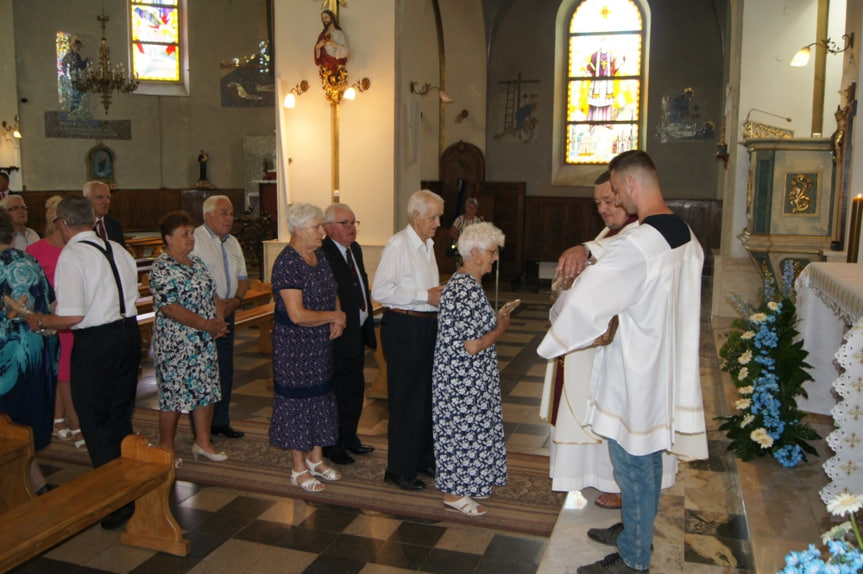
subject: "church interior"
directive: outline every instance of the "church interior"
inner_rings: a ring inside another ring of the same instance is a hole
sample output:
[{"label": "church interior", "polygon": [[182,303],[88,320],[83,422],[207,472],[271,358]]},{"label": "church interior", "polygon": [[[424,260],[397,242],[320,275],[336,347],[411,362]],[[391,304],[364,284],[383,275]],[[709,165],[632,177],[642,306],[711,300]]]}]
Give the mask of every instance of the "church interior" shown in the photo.
[{"label": "church interior", "polygon": [[[856,148],[856,85],[861,69],[862,0],[853,0],[346,0],[65,0],[0,0],[0,167],[29,205],[29,226],[42,232],[47,197],[79,193],[84,181],[102,179],[112,187],[111,215],[120,221],[139,261],[149,257],[158,241],[157,222],[166,212],[184,208],[200,223],[202,201],[211,194],[228,194],[237,212],[235,227],[254,279],[269,281],[272,264],[289,239],[284,213],[292,203],[345,203],[355,211],[370,281],[388,238],[406,225],[409,195],[426,187],[446,200],[434,246],[442,279],[454,271],[447,230],[470,196],[478,200],[480,214],[507,234],[495,272],[483,283],[492,302],[518,297],[525,302],[498,348],[508,452],[547,459],[551,432],[538,413],[545,362],[534,352],[548,325],[549,289],[557,258],[566,248],[592,239],[603,226],[593,199],[593,182],[612,155],[631,147],[646,150],[656,163],[666,201],[691,227],[705,251],[701,311],[701,370],[711,459],[682,465],[676,486],[663,493],[652,567],[655,572],[773,572],[782,569],[787,552],[805,549],[836,523],[826,509],[826,493],[863,492],[863,447],[836,445],[836,428],[845,442],[854,432],[850,405],[863,405],[863,386],[846,381],[833,359],[848,329],[863,316],[863,275],[858,271],[863,179],[863,146]],[[169,503],[192,549],[183,558],[121,545],[118,533],[89,527],[13,572],[543,572],[569,572],[606,554],[584,531],[616,522],[618,513],[593,506],[598,491],[586,488],[587,508],[562,495],[559,513],[545,531],[489,528],[481,518],[464,523],[303,497],[285,481],[285,491],[218,486],[179,473]],[[806,278],[810,330],[800,327],[815,370],[801,407],[822,438],[813,442],[819,454],[794,468],[783,468],[771,457],[737,461],[716,419],[734,411],[735,388],[718,354],[739,313],[730,293],[757,301],[765,273],[780,277],[787,263]],[[137,45],[131,42],[130,15],[138,5],[165,5],[179,10],[176,82],[143,81],[129,93],[70,90],[70,57],[99,59],[100,41],[110,47],[111,63],[125,76]],[[615,96],[616,122],[596,124],[573,103],[587,69],[579,42],[590,33],[571,29],[574,14],[583,7],[604,16],[626,8],[640,15],[639,52],[616,58],[628,89]],[[247,431],[265,423],[270,412],[272,367],[260,347],[262,323],[238,332],[235,426]],[[334,11],[351,44],[346,78],[328,79],[312,58],[323,10]],[[366,356],[367,397],[360,428],[363,438],[385,449],[388,412],[380,359]],[[49,482],[60,483],[88,471],[73,458],[39,458]],[[136,408],[158,409],[151,358],[145,355]],[[791,59],[802,46],[812,55],[807,65],[791,66]],[[841,295],[818,304],[825,291]],[[551,491],[550,479],[532,486]]]}]

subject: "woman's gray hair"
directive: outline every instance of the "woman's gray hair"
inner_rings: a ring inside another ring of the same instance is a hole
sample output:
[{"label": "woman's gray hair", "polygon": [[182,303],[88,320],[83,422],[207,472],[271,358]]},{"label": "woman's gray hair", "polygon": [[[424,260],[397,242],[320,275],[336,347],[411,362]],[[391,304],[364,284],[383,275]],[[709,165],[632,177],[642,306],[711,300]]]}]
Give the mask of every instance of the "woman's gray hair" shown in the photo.
[{"label": "woman's gray hair", "polygon": [[502,247],[504,246],[505,236],[501,230],[491,223],[487,222],[482,222],[465,227],[461,233],[458,240],[458,254],[465,260],[471,259],[471,252],[474,248],[487,249]]},{"label": "woman's gray hair", "polygon": [[465,206],[469,205],[473,205],[477,207],[478,207],[478,200],[473,197],[469,197],[465,202]]},{"label": "woman's gray hair", "polygon": [[407,206],[407,213],[410,220],[415,212],[421,217],[427,216],[432,206],[440,205],[444,205],[444,199],[439,195],[427,189],[422,189],[412,194],[409,199]]},{"label": "woman's gray hair", "polygon": [[324,215],[321,209],[313,205],[305,203],[296,203],[290,206],[287,216],[287,221],[289,232],[293,234],[297,230],[306,226],[311,220],[316,219],[324,220]]},{"label": "woman's gray hair", "polygon": [[9,245],[13,244],[14,240],[14,229],[11,217],[7,210],[3,207],[0,207],[0,244]]}]

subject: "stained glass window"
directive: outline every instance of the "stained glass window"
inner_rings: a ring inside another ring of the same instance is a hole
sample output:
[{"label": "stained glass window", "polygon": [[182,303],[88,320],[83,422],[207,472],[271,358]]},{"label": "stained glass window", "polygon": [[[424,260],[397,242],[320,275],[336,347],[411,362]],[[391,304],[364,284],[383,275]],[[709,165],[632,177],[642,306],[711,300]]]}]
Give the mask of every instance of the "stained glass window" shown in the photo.
[{"label": "stained glass window", "polygon": [[182,16],[181,11],[180,0],[130,0],[130,18],[132,69],[142,81],[167,82],[181,82],[182,43],[180,35],[182,28],[180,20]]},{"label": "stained glass window", "polygon": [[642,96],[644,30],[642,12],[633,0],[585,0],[576,7],[570,21],[568,44],[568,61],[566,89],[566,164],[605,164],[618,153],[639,147]]}]

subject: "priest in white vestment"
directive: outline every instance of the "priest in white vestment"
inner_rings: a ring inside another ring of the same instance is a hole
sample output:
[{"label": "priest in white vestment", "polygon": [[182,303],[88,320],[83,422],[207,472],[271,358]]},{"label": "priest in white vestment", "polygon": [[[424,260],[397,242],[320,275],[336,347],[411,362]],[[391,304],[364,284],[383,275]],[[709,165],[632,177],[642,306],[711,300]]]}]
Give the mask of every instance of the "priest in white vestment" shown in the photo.
[{"label": "priest in white vestment", "polygon": [[[596,349],[592,347],[571,352],[548,361],[540,408],[540,416],[553,425],[549,472],[553,491],[576,492],[589,486],[603,492],[594,502],[604,508],[620,508],[619,487],[613,477],[613,470],[606,442],[583,425],[583,422]],[[571,278],[583,270],[587,261],[595,262],[615,239],[638,226],[637,216],[628,214],[619,203],[611,188],[609,172],[605,171],[595,180],[594,197],[598,212],[607,226],[593,240],[566,250],[561,256],[558,266],[562,278]],[[663,457],[662,489],[673,486],[678,468],[677,456],[665,453]],[[581,505],[586,504],[582,496]]]},{"label": "priest in white vestment", "polygon": [[703,250],[689,227],[667,207],[662,196],[655,164],[644,151],[632,150],[616,156],[610,163],[611,185],[626,211],[638,214],[640,225],[610,243],[596,263],[585,270],[554,304],[550,314],[552,326],[537,350],[541,356],[549,359],[590,345],[605,332],[612,318],[617,315],[620,324],[612,342],[596,350],[583,423],[593,433],[607,439],[616,481],[621,488],[623,522],[606,529],[591,529],[587,534],[594,540],[617,547],[619,552],[577,570],[581,574],[609,572],[637,572],[649,569],[654,522],[658,506],[662,479],[662,452],[668,452],[689,461],[708,457],[699,371],[700,291]]}]

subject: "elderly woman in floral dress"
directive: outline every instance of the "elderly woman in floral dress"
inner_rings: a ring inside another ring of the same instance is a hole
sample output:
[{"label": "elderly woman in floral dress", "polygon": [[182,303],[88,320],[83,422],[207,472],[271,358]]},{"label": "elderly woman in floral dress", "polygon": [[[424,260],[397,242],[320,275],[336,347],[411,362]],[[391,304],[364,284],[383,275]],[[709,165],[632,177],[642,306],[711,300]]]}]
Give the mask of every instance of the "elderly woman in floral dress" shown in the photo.
[{"label": "elderly woman in floral dress", "polygon": [[470,516],[482,516],[487,509],[473,500],[486,498],[493,493],[493,487],[507,484],[507,470],[498,363],[494,342],[509,328],[510,315],[498,316],[490,304],[482,288],[481,278],[491,271],[494,262],[499,260],[499,249],[504,243],[504,234],[491,223],[477,223],[464,229],[458,240],[458,249],[464,263],[450,279],[441,296],[439,308],[438,333],[434,359],[432,392],[434,449],[437,468],[435,486],[444,493],[443,503],[448,507]]}]

